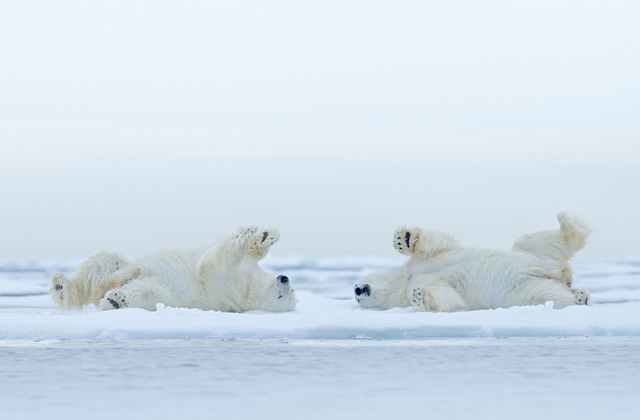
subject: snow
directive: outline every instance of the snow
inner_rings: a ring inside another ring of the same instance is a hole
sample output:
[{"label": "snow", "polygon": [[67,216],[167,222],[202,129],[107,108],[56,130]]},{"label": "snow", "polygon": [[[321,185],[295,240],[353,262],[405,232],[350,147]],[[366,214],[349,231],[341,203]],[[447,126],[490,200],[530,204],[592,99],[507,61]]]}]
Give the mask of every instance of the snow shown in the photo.
[{"label": "snow", "polygon": [[[0,313],[0,340],[83,339],[99,340],[106,339],[230,339],[245,340],[268,339],[288,340],[299,339],[350,339],[362,335],[377,339],[417,339],[447,337],[529,337],[568,336],[625,336],[640,335],[640,301],[589,307],[571,307],[554,311],[552,304],[482,311],[449,313],[419,313],[410,308],[397,308],[389,310],[368,310],[360,307],[352,300],[339,300],[299,291],[299,309],[290,313],[273,313],[254,311],[242,314],[205,311],[194,309],[161,307],[155,313],[139,309],[99,312],[94,308],[85,309],[82,313],[62,314],[49,310],[38,313],[14,313],[15,306],[8,309],[13,311]],[[23,304],[44,305],[45,296],[6,298]]]},{"label": "snow", "polygon": [[546,305],[479,311],[448,313],[419,313],[408,307],[383,310],[365,309],[356,304],[352,296],[352,286],[359,277],[373,270],[398,264],[397,259],[353,258],[338,258],[312,261],[294,257],[283,259],[270,259],[265,265],[268,270],[290,276],[299,297],[298,309],[289,313],[271,313],[256,311],[241,314],[159,306],[155,313],[133,308],[125,310],[100,312],[92,305],[80,311],[61,314],[52,307],[47,295],[49,274],[57,270],[72,271],[72,261],[37,263],[4,262],[0,264],[0,340],[105,339],[129,340],[144,339],[225,339],[248,340],[352,339],[361,336],[377,339],[419,339],[453,337],[640,336],[640,262],[633,259],[615,259],[587,261],[576,266],[575,286],[590,288],[595,304],[591,307],[578,306],[555,310],[550,303]]}]

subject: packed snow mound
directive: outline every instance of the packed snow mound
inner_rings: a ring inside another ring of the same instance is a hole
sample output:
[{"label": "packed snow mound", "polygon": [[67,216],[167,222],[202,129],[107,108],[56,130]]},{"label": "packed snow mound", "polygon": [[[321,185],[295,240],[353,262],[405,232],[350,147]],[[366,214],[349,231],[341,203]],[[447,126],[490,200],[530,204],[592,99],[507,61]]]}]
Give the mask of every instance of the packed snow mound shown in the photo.
[{"label": "packed snow mound", "polygon": [[381,268],[397,266],[403,260],[395,259],[345,257],[319,260],[292,257],[279,259],[271,258],[264,262],[265,270],[287,274],[300,299],[297,309],[289,314],[254,311],[239,314],[159,306],[156,312],[134,309],[100,312],[93,306],[85,307],[82,311],[67,313],[56,312],[47,295],[49,275],[56,271],[71,272],[76,261],[0,261],[0,340],[87,339],[93,340],[164,339],[267,339],[272,340],[315,339],[417,339],[447,337],[513,337],[558,336],[640,336],[640,258],[625,258],[585,261],[576,264],[575,287],[589,288],[594,299],[594,307],[578,306],[555,310],[550,302],[545,305],[516,307],[505,309],[448,313],[419,313],[410,308],[397,308],[389,310],[373,310],[360,307],[353,299],[353,285],[362,275]]}]

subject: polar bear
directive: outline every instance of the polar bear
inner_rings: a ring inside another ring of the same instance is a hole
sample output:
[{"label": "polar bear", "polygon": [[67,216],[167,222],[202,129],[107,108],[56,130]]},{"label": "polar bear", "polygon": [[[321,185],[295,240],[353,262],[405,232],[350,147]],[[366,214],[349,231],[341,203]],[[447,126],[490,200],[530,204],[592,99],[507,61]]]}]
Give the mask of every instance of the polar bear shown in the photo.
[{"label": "polar bear", "polygon": [[464,248],[450,235],[419,228],[408,229],[404,226],[394,233],[393,244],[397,251],[411,258],[400,268],[375,272],[362,278],[354,287],[355,298],[362,307],[372,308],[413,307],[419,311],[444,312],[542,304],[551,300],[557,309],[572,305],[592,305],[592,299],[586,289],[572,290],[572,271],[568,262],[576,252],[583,248],[591,230],[581,219],[562,213],[557,216],[561,229],[544,231],[524,236],[517,240],[510,252]]},{"label": "polar bear", "polygon": [[67,310],[93,303],[101,310],[107,310],[132,307],[154,311],[158,302],[173,307],[183,307],[232,312],[240,312],[259,309],[276,312],[293,311],[298,301],[288,279],[285,275],[276,276],[266,272],[258,265],[258,261],[265,257],[271,246],[280,239],[278,230],[264,230],[253,226],[243,228],[212,248],[203,251],[166,251],[131,261],[117,253],[101,252],[79,265],[74,274],[68,278],[62,273],[52,274],[50,296],[58,309]]}]

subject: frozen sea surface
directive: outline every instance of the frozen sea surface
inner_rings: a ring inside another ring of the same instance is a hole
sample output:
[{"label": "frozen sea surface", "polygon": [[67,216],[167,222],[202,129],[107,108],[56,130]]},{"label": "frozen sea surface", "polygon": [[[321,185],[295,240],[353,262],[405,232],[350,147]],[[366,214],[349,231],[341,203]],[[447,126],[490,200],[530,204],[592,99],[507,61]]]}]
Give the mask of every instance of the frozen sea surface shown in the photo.
[{"label": "frozen sea surface", "polygon": [[637,406],[640,387],[640,338],[608,337],[604,338],[565,338],[455,339],[411,341],[299,340],[289,342],[265,341],[197,341],[171,340],[3,342],[0,346],[0,412],[8,419],[128,418],[147,419],[326,419],[330,418],[373,419],[427,418],[434,419],[557,419],[637,419],[640,412]]},{"label": "frozen sea surface", "polygon": [[410,308],[385,311],[361,309],[352,299],[352,285],[364,273],[401,263],[400,259],[352,258],[313,260],[290,258],[265,260],[267,270],[288,275],[301,298],[297,311],[280,315],[258,311],[240,315],[175,308],[161,308],[156,313],[135,309],[100,312],[93,306],[68,314],[56,313],[46,294],[49,274],[56,271],[70,272],[78,261],[0,261],[0,417],[30,419],[52,418],[199,418],[250,419],[348,418],[527,419],[532,418],[640,419],[636,400],[640,392],[640,258],[613,258],[576,263],[575,286],[590,288],[596,305],[555,310],[549,305],[447,314],[414,313]]}]

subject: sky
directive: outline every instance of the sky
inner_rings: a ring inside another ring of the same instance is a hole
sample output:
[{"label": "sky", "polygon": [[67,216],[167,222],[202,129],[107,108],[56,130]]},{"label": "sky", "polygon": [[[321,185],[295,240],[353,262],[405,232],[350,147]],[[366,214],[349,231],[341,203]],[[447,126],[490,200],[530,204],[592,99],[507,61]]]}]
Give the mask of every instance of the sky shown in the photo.
[{"label": "sky", "polygon": [[534,2],[414,1],[109,1],[0,1],[0,259],[85,257],[104,249],[135,256],[166,248],[210,245],[244,225],[278,226],[283,236],[271,252],[277,256],[394,255],[390,237],[397,226],[405,224],[449,232],[467,246],[508,249],[521,234],[557,227],[556,216],[562,210],[582,216],[595,230],[583,256],[640,255],[640,53],[640,4],[636,1],[541,1]]}]

